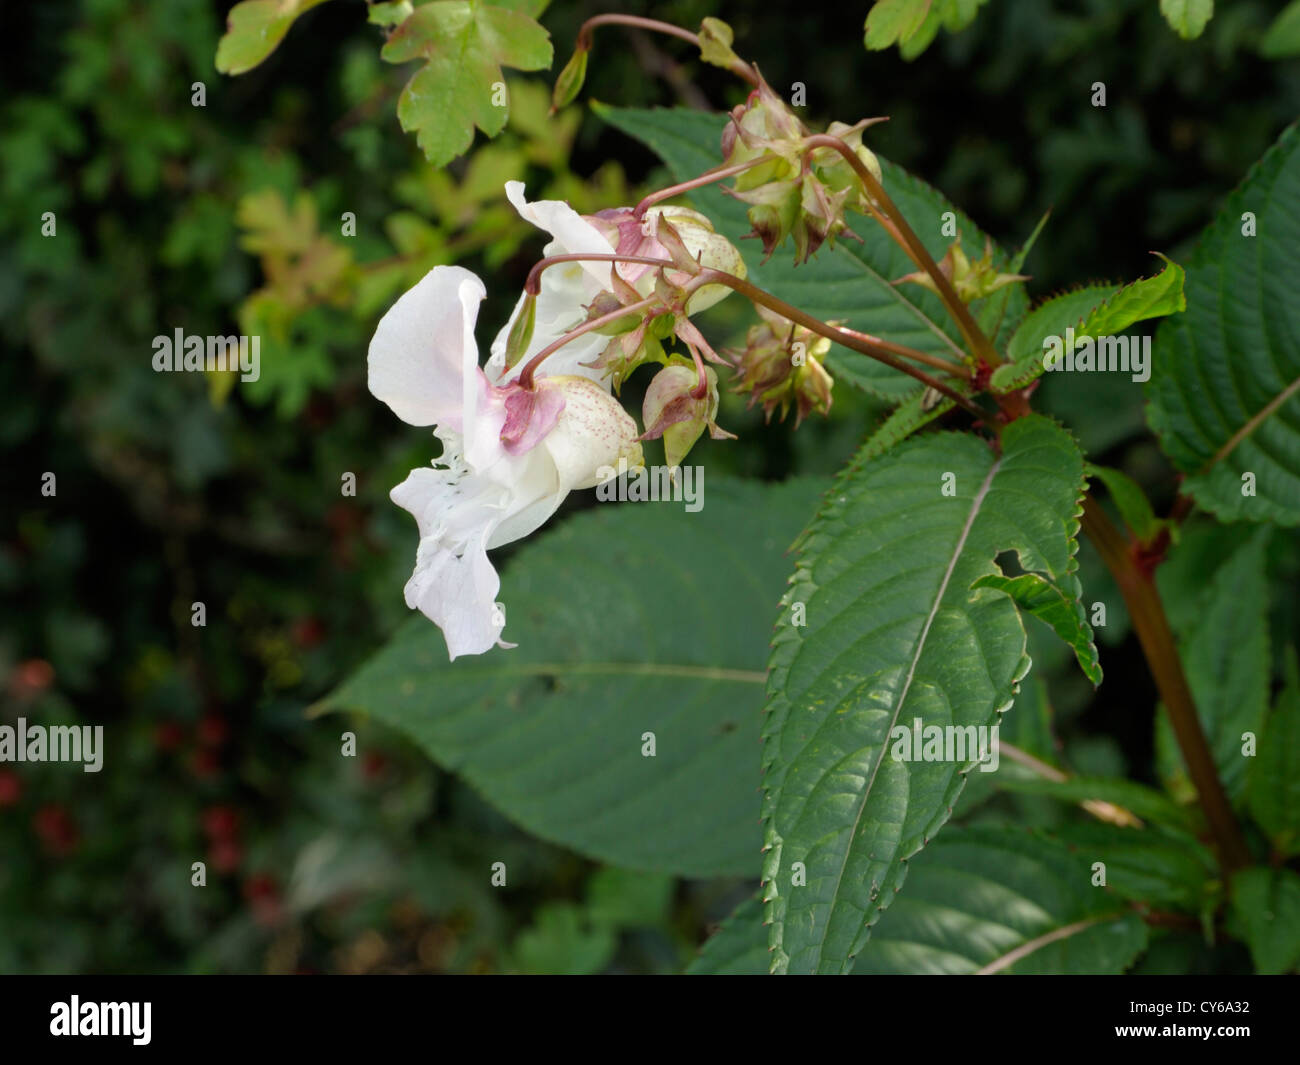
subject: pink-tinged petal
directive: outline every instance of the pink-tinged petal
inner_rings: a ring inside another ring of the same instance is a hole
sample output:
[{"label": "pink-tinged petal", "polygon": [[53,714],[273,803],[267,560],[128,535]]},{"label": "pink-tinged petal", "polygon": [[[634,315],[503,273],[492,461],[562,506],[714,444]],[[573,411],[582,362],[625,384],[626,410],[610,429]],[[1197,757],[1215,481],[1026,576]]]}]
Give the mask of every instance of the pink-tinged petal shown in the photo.
[{"label": "pink-tinged petal", "polygon": [[531,391],[518,386],[511,386],[504,390],[504,402],[506,417],[500,436],[503,447],[512,456],[522,455],[536,446],[555,425],[565,405],[564,395],[560,389],[550,386],[543,380]]},{"label": "pink-tinged petal", "polygon": [[[579,215],[573,208],[563,201],[545,201],[527,202],[524,193],[525,187],[522,182],[512,181],[505,184],[506,197],[523,219],[551,234],[554,239],[543,249],[546,256],[571,253],[610,253],[613,249],[602,233]],[[581,265],[600,289],[609,288],[610,263],[602,262],[586,262]],[[562,269],[557,266],[549,269]]]},{"label": "pink-tinged petal", "polygon": [[553,430],[542,441],[553,462],[560,485],[564,491],[593,487],[609,477],[600,472],[616,466],[621,457],[632,467],[640,466],[643,460],[635,421],[612,396],[599,386],[583,377],[551,379],[564,390],[565,406]]},{"label": "pink-tinged petal", "polygon": [[486,294],[483,284],[471,271],[455,266],[437,266],[399,299],[379,321],[368,351],[368,384],[371,392],[405,422],[419,426],[433,425],[461,432],[470,391],[478,387],[466,367],[477,367],[478,351],[472,334],[479,304]]}]

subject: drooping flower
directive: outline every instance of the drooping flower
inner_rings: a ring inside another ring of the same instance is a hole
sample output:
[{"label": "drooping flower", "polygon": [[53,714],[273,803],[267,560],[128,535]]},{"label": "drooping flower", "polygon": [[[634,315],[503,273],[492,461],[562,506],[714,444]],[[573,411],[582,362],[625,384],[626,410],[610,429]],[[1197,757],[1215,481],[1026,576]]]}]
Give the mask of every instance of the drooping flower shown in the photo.
[{"label": "drooping flower", "polygon": [[[703,266],[746,277],[743,258],[732,244],[715,231],[706,217],[685,207],[650,207],[639,220],[630,206],[603,210],[592,216],[580,215],[564,201],[525,201],[523,182],[507,182],[505,194],[523,219],[550,233],[553,239],[542,249],[545,257],[569,254],[618,254],[671,260],[683,251]],[[493,343],[485,371],[494,384],[515,379],[529,359],[584,321],[587,308],[626,293],[647,297],[653,292],[658,268],[643,264],[582,261],[550,265],[541,275],[540,290],[531,308],[525,294]],[[601,358],[610,344],[610,333],[601,329],[581,336],[565,344],[545,361],[549,373],[579,374],[610,388],[609,360]],[[726,286],[716,284],[704,286],[692,294],[686,308],[691,315],[713,305],[731,292]],[[506,359],[511,331],[527,313],[534,317],[529,342],[510,360]],[[686,271],[668,270],[668,279],[679,285],[690,278]]]},{"label": "drooping flower", "polygon": [[444,450],[433,466],[416,469],[390,493],[392,500],[415,516],[420,536],[415,569],[404,590],[408,606],[420,610],[443,630],[450,657],[484,652],[503,643],[504,611],[496,601],[501,584],[486,552],[528,535],[548,520],[571,490],[597,486],[602,468],[639,466],[642,461],[635,422],[605,390],[588,376],[562,372],[549,360],[537,371],[531,391],[512,381],[492,381],[480,367],[473,331],[485,287],[475,275],[460,267],[438,266],[399,299],[379,322],[368,352],[369,390],[409,424],[432,427]]}]

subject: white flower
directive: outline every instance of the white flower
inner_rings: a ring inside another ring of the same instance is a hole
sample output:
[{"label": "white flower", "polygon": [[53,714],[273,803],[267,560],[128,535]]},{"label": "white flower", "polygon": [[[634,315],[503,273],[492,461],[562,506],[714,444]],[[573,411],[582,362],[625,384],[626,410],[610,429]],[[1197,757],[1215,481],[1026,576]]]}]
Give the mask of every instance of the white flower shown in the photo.
[{"label": "white flower", "polygon": [[617,466],[620,457],[633,467],[642,463],[635,422],[605,390],[586,377],[555,373],[550,359],[539,370],[531,393],[512,382],[497,386],[480,370],[473,332],[479,304],[486,294],[481,280],[464,268],[438,266],[399,299],[379,322],[368,352],[369,390],[408,424],[434,427],[444,451],[434,466],[414,470],[391,494],[392,500],[415,515],[420,537],[415,569],[404,590],[408,606],[419,609],[443,630],[451,658],[509,645],[500,640],[505,618],[495,601],[501,585],[486,551],[522,538],[544,524],[571,490],[596,486],[601,479],[597,471]]},{"label": "white flower", "polygon": [[[523,182],[511,181],[505,187],[507,197],[523,219],[553,235],[542,251],[546,257],[568,254],[620,254],[667,259],[669,253],[655,238],[660,217],[676,226],[688,251],[706,266],[746,277],[746,266],[736,247],[715,232],[706,217],[685,207],[651,207],[640,220],[633,220],[633,208],[624,207],[602,211],[592,217],[581,216],[564,201],[525,201]],[[580,261],[550,265],[541,275],[533,335],[522,356],[510,368],[506,367],[507,337],[527,298],[522,296],[511,317],[494,340],[485,370],[494,384],[514,379],[532,356],[583,322],[586,308],[601,292],[611,290],[611,262]],[[547,357],[545,364],[550,374],[575,374],[597,381],[608,391],[611,382],[603,370],[591,368],[609,342],[609,336],[593,331],[572,340]],[[617,272],[645,297],[653,290],[655,266],[620,262]],[[724,298],[731,290],[722,285],[708,285],[690,299],[689,310],[693,315]],[[687,276],[670,270],[669,277],[680,282]]]}]

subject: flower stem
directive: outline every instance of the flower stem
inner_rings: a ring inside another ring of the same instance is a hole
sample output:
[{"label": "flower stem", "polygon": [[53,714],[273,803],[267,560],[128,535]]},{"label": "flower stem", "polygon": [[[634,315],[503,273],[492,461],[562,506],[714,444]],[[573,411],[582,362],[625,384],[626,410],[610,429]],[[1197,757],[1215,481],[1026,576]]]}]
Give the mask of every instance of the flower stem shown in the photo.
[{"label": "flower stem", "polygon": [[825,147],[839,152],[854,170],[871,199],[878,203],[889,224],[884,227],[904,249],[912,260],[932,278],[942,299],[974,355],[987,366],[996,367],[1003,361],[949,281],[887,193],[880,182],[845,141],[827,134],[816,134],[804,139],[803,144],[810,149]]},{"label": "flower stem", "polygon": [[630,314],[634,314],[650,308],[660,301],[655,295],[638,302],[622,307],[584,323],[552,342],[531,358],[520,373],[518,381],[524,389],[532,389],[535,370],[547,357],[564,345],[582,335],[600,328]]},{"label": "flower stem", "polygon": [[542,258],[531,268],[525,283],[525,292],[535,296],[540,292],[540,275],[546,268],[560,263],[589,261],[617,263],[628,263],[666,267],[670,269],[678,269],[675,263],[668,259],[612,253],[581,253],[568,253]]},{"label": "flower stem", "polygon": [[[700,41],[697,34],[668,22],[638,16],[610,13],[595,16],[587,20],[580,27],[577,39],[577,48],[590,48],[591,31],[602,25],[622,25],[664,34],[682,39],[700,48]],[[738,59],[729,69],[757,89],[760,82],[758,74],[750,64]]]},{"label": "flower stem", "polygon": [[1225,876],[1251,863],[1251,855],[1224,790],[1187,681],[1152,573],[1143,571],[1136,563],[1130,545],[1092,496],[1085,497],[1082,526],[1113,575],[1128,607],[1130,616],[1168,716],[1213,837]]},{"label": "flower stem", "polygon": [[649,194],[638,203],[633,212],[633,219],[640,220],[648,208],[661,201],[695,188],[702,187],[738,174],[759,164],[770,161],[765,157],[759,156],[746,162],[726,167],[720,166],[704,172],[695,178]]},{"label": "flower stem", "polygon": [[[965,396],[940,380],[908,364],[894,352],[899,346],[831,325],[785,302],[745,280],[730,274],[706,267],[698,277],[691,282],[692,286],[715,282],[726,285],[756,303],[762,304],[780,315],[840,344],[901,371],[933,388],[980,419],[986,418],[986,413]],[[906,349],[911,357],[924,354]],[[949,370],[957,368],[951,364],[945,364]]]}]

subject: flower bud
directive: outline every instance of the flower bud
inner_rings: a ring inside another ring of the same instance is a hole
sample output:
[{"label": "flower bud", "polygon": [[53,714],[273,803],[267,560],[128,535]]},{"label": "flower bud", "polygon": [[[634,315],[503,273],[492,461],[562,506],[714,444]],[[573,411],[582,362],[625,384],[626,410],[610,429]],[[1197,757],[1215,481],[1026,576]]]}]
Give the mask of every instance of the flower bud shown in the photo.
[{"label": "flower bud", "polygon": [[750,394],[750,406],[760,403],[768,420],[778,407],[783,420],[793,402],[797,407],[796,427],[811,410],[819,410],[824,414],[830,410],[832,379],[823,364],[831,345],[828,339],[790,321],[764,307],[758,306],[761,323],[750,328],[746,338],[746,347],[733,362],[738,376],[735,391]]},{"label": "flower bud", "polygon": [[647,429],[641,439],[663,438],[666,462],[671,467],[679,466],[707,426],[714,439],[735,438],[719,428],[714,420],[718,407],[717,374],[711,367],[704,367],[705,389],[700,395],[700,374],[694,364],[678,359],[661,369],[647,388],[643,404],[643,421]]},{"label": "flower bud", "polygon": [[505,368],[510,369],[518,362],[528,348],[535,330],[537,297],[530,293],[526,293],[521,305],[513,320],[507,338],[505,352]]},{"label": "flower bud", "polygon": [[589,49],[580,44],[575,50],[571,58],[558,76],[554,85],[551,112],[555,112],[571,103],[579,93],[585,80],[588,61]]}]

